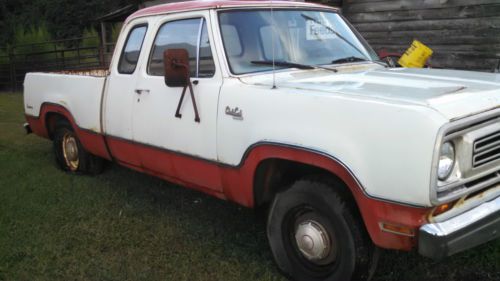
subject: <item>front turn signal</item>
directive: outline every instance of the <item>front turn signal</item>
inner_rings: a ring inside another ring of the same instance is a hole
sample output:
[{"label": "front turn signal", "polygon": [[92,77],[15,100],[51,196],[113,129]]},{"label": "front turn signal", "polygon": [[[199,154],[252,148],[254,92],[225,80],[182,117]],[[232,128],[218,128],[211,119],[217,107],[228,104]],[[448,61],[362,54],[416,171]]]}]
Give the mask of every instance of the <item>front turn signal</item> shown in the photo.
[{"label": "front turn signal", "polygon": [[411,237],[415,237],[415,232],[413,228],[406,226],[399,225],[383,222],[381,222],[380,225],[381,230],[386,232],[393,233],[399,235]]}]

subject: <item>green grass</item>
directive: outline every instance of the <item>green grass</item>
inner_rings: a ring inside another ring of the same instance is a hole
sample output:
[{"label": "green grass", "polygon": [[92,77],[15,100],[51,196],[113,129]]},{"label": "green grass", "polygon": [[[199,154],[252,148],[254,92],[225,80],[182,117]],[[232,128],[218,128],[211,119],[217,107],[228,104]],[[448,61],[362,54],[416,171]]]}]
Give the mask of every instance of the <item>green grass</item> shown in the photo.
[{"label": "green grass", "polygon": [[[18,94],[0,94],[0,280],[210,280],[283,280],[274,264],[266,241],[263,223],[255,217],[252,211],[111,164],[104,174],[94,177],[68,175],[56,168],[50,142],[32,135],[25,136],[21,127],[23,122],[22,97]],[[374,281],[459,280],[500,280],[500,242],[496,241],[438,263],[420,257],[414,253],[384,251]]]}]

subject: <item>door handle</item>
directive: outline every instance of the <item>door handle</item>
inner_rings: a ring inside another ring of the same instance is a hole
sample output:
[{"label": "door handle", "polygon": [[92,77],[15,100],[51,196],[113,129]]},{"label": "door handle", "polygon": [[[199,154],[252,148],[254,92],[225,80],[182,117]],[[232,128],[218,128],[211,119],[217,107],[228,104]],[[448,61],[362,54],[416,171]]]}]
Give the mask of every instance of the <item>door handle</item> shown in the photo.
[{"label": "door handle", "polygon": [[136,89],[135,92],[136,94],[141,95],[144,93],[144,94],[148,94],[150,91],[151,90],[143,89]]}]

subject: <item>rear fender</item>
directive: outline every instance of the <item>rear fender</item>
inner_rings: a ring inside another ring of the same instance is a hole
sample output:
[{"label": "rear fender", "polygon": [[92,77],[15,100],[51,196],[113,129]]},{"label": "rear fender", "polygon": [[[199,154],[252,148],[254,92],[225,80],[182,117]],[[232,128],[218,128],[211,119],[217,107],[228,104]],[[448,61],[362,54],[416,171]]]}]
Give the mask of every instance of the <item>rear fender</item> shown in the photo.
[{"label": "rear fender", "polygon": [[79,127],[69,110],[68,110],[62,105],[51,103],[44,103],[41,107],[39,117],[26,115],[26,119],[34,133],[39,136],[50,139],[52,138],[52,134],[55,129],[55,123],[58,118],[64,118],[70,123],[84,148],[90,153],[108,160],[111,160],[111,156],[107,149],[104,136],[94,131]]}]

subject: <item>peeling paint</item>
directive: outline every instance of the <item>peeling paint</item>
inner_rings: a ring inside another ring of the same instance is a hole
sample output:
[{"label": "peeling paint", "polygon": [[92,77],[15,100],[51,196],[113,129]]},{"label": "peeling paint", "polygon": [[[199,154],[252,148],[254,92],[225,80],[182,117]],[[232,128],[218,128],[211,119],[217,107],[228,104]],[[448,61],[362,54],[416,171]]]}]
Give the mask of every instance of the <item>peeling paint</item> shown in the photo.
[{"label": "peeling paint", "polygon": [[496,184],[486,189],[479,193],[472,196],[468,195],[464,196],[456,202],[452,208],[445,212],[436,216],[432,216],[433,210],[428,218],[430,222],[441,222],[466,212],[474,208],[499,196],[500,194],[500,184]]},{"label": "peeling paint", "polygon": [[101,77],[105,77],[109,75],[110,71],[107,69],[90,69],[86,70],[67,70],[55,72],[50,72],[55,74],[72,75],[86,76]]}]

